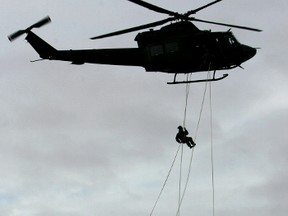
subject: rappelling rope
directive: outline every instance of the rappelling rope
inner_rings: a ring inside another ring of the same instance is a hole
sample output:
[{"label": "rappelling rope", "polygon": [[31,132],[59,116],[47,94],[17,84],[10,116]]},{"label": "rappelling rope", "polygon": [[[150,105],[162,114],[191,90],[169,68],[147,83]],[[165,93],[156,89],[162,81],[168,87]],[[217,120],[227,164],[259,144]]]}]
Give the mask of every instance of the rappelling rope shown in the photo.
[{"label": "rappelling rope", "polygon": [[[181,145],[181,150],[180,165],[180,172],[179,181],[179,185],[178,200],[178,209],[180,209],[181,204],[181,193],[182,177],[182,172],[183,156],[183,145]],[[180,214],[180,210],[179,211],[179,216]]]},{"label": "rappelling rope", "polygon": [[[190,177],[191,170],[193,159],[194,151],[194,147],[191,152],[190,160],[189,163],[188,172],[184,188],[181,199],[180,203],[177,210],[176,216],[179,216],[180,214],[180,209],[184,198],[189,181]],[[194,137],[195,142],[196,142],[201,120],[203,108],[204,108],[204,104],[207,90],[207,81],[205,84],[204,92],[203,94],[201,106],[199,116],[195,133],[195,139]],[[207,80],[209,79],[210,75],[210,66],[207,75]],[[186,98],[187,96],[187,85],[186,87]],[[189,95],[189,90],[188,93]],[[185,110],[187,109],[186,107]]]},{"label": "rappelling rope", "polygon": [[[190,177],[191,169],[193,158],[194,152],[194,148],[192,149],[190,159],[188,170],[188,172],[185,184],[182,195],[181,197],[182,169],[183,145],[179,145],[172,163],[162,187],[155,203],[150,214],[150,216],[152,216],[166,185],[171,173],[172,169],[174,165],[180,149],[182,146],[181,155],[180,167],[179,188],[178,208],[177,211],[176,216],[180,216],[180,210],[186,191]],[[213,137],[212,106],[212,91],[211,82],[209,87],[210,91],[210,116],[211,148],[211,156],[212,178],[213,200],[213,216],[215,215],[215,200],[214,179],[214,161],[213,157],[214,153],[213,148]],[[195,137],[194,139],[196,142],[203,110],[206,95],[207,89],[207,83],[206,81],[201,106],[199,116],[195,133]],[[186,89],[185,107],[184,114],[183,127],[185,127],[186,121],[188,102],[189,95],[190,91],[190,84],[188,83],[187,82]],[[207,75],[207,80],[210,79],[211,74],[210,73],[210,65],[209,68]],[[192,74],[187,74],[187,81],[188,81]]]},{"label": "rappelling rope", "polygon": [[[215,192],[214,175],[214,147],[213,149],[214,144],[213,139],[213,118],[212,101],[212,86],[210,81],[209,88],[210,92],[209,90],[210,113],[210,128],[211,146],[211,174],[212,192],[212,206],[213,216],[215,215]],[[209,79],[210,77],[210,71],[209,73]]]},{"label": "rappelling rope", "polygon": [[[183,151],[183,145],[178,145],[178,149],[177,149],[176,153],[169,170],[167,176],[159,193],[155,203],[150,213],[150,216],[152,216],[156,207],[163,192],[169,178],[173,167],[177,158],[180,148],[181,146],[181,163],[182,164]],[[185,127],[186,121],[186,117],[188,100],[189,96],[190,88],[189,89],[190,85],[191,84],[187,83],[186,88],[185,106],[184,115],[183,127]],[[183,195],[184,195],[183,193],[181,198],[181,183],[182,181],[180,176],[179,183],[179,195],[178,208],[177,215],[178,213],[183,199]],[[191,75],[187,74],[187,82],[191,76]],[[188,180],[186,180],[185,189],[184,189],[186,192],[187,184]],[[192,162],[192,157],[190,160],[190,167]],[[193,148],[192,153],[194,150]],[[179,175],[182,176],[182,174]],[[181,170],[180,173],[182,172]],[[190,174],[190,171],[189,172]]]},{"label": "rappelling rope", "polygon": [[[180,165],[179,182],[178,202],[177,213],[176,215],[180,216],[180,209],[183,198],[183,193],[181,196],[182,186],[182,171],[183,153],[183,145],[181,145],[181,152]],[[187,84],[186,82],[186,87],[185,104],[184,114],[183,123],[183,128],[185,128],[186,122],[187,113],[188,101],[190,90],[190,83],[188,83],[188,82],[192,75],[192,73],[188,74],[187,74],[186,78]],[[186,188],[186,185],[185,186]]]},{"label": "rappelling rope", "polygon": [[187,73],[186,79],[187,83],[186,86],[186,90],[185,105],[184,114],[183,123],[183,127],[185,127],[186,123],[187,109],[188,105],[188,101],[190,90],[190,83],[188,83],[188,82],[192,75],[192,73],[188,74]]},{"label": "rappelling rope", "polygon": [[181,145],[178,145],[178,149],[177,150],[174,158],[172,162],[171,166],[169,170],[166,178],[160,191],[156,201],[151,211],[150,216],[152,216],[153,213],[155,209],[162,194],[167,182],[170,175],[173,167],[174,165],[179,152]]}]

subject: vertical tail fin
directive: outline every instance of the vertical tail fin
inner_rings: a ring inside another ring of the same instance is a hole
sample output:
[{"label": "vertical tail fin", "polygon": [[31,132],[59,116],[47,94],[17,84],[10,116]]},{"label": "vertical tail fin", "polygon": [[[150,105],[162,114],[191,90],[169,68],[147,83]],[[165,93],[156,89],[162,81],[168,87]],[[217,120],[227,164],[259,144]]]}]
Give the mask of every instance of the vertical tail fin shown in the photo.
[{"label": "vertical tail fin", "polygon": [[27,35],[26,39],[36,51],[40,56],[41,58],[46,59],[51,59],[53,55],[58,51],[53,47],[38,36],[37,35],[30,31]]}]

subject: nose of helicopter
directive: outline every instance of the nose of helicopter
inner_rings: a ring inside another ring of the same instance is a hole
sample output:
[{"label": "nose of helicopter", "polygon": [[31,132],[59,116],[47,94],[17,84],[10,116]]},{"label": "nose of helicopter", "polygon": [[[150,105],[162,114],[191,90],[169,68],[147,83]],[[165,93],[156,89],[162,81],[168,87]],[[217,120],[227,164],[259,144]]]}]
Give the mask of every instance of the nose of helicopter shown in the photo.
[{"label": "nose of helicopter", "polygon": [[255,56],[257,52],[258,51],[254,48],[246,45],[242,45],[243,58],[243,62],[248,60]]}]

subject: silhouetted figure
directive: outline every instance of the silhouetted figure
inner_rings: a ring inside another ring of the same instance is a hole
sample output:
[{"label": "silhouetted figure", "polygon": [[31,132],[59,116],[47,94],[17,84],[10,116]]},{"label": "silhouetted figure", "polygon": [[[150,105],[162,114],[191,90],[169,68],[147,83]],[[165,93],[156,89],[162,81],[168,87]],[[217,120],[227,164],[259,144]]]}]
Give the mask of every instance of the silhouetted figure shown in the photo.
[{"label": "silhouetted figure", "polygon": [[175,138],[178,143],[183,143],[188,144],[186,145],[190,148],[192,148],[196,145],[192,138],[187,136],[189,133],[186,128],[181,127],[183,126],[178,126],[178,130],[179,130]]}]

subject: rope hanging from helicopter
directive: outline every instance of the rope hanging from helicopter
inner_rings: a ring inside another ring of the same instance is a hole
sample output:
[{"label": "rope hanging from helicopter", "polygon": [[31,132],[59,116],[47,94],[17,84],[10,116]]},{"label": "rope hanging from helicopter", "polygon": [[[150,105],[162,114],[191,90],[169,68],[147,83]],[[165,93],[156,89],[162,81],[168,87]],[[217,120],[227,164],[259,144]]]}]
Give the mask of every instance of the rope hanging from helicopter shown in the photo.
[{"label": "rope hanging from helicopter", "polygon": [[[167,176],[159,193],[155,203],[150,213],[150,216],[152,216],[164,190],[170,176],[178,155],[181,147],[180,164],[179,183],[178,188],[179,186],[178,197],[178,205],[177,209],[176,216],[180,216],[180,210],[185,196],[189,181],[191,172],[192,163],[193,161],[194,149],[193,147],[191,153],[190,157],[189,164],[187,171],[187,174],[184,186],[182,192],[182,181],[183,149],[183,145],[178,145],[178,147],[175,155],[169,170]],[[214,211],[215,202],[214,181],[214,164],[213,159],[213,130],[212,125],[213,127],[212,120],[212,91],[211,82],[209,82],[210,104],[210,128],[211,134],[210,132],[211,138],[211,156],[212,178],[212,186],[213,192],[212,196],[213,200],[213,216],[214,216],[215,209]],[[207,91],[208,82],[205,83],[205,84],[203,96],[200,109],[197,125],[196,127],[194,140],[196,141],[197,140],[198,132],[199,131],[202,114]],[[189,97],[190,91],[190,83],[187,83],[186,86],[185,105],[183,123],[183,127],[185,127],[186,123],[188,104]],[[209,80],[211,76],[210,68],[207,73],[207,80]],[[187,80],[191,79],[191,74],[187,74]]]},{"label": "rope hanging from helicopter", "polygon": [[[181,196],[179,196],[178,207],[176,214],[176,216],[180,216],[180,212],[181,206],[185,196],[189,181],[190,177],[192,164],[193,160],[194,152],[194,148],[192,148],[189,164],[187,172],[187,175],[184,188]],[[205,84],[204,91],[202,99],[200,111],[198,119],[197,126],[195,131],[195,135],[194,139],[196,142],[200,124],[200,123],[204,106],[205,98],[206,98],[207,86],[207,82]],[[190,91],[190,83],[187,83],[186,86],[186,96],[184,114],[183,127],[185,127],[187,115],[187,111],[189,95]],[[210,66],[209,69],[207,73],[207,80],[210,78]],[[187,81],[191,79],[192,73],[188,74],[187,75]],[[182,161],[180,164],[180,170],[182,170]],[[181,187],[179,187],[179,194],[181,194]],[[181,171],[180,174],[179,181],[181,181]]]},{"label": "rope hanging from helicopter", "polygon": [[[214,149],[213,132],[213,118],[212,101],[212,85],[210,81],[209,86],[209,95],[210,119],[210,145],[210,153],[211,171],[211,175],[212,193],[212,210],[213,216],[215,216],[215,189],[214,172]],[[207,74],[210,76],[210,73]]]},{"label": "rope hanging from helicopter", "polygon": [[[190,160],[187,177],[183,192],[182,194],[182,175],[183,157],[183,145],[181,145],[180,170],[179,177],[179,181],[178,200],[178,204],[176,216],[180,215],[180,210],[182,202],[183,201],[187,186],[188,185],[191,168],[194,150],[194,148],[192,148]],[[189,95],[190,91],[190,83],[187,82],[191,79],[192,73],[188,74],[187,74],[186,78],[187,84],[186,82],[186,87],[185,104],[184,113],[183,124],[183,128],[185,128],[186,124],[187,112]]]},{"label": "rope hanging from helicopter", "polygon": [[[214,173],[214,152],[213,131],[213,119],[212,98],[212,86],[210,81],[209,84],[209,101],[210,123],[210,151],[211,173],[212,195],[212,215],[214,216],[215,214],[215,194]],[[179,195],[178,207],[177,211],[176,216],[180,216],[180,211],[183,200],[184,199],[189,180],[191,171],[191,167],[194,153],[194,147],[191,152],[190,160],[188,169],[187,176],[183,192],[181,197],[181,199]],[[197,139],[198,131],[200,126],[200,122],[204,105],[207,90],[207,86],[208,82],[206,82],[200,110],[198,121],[195,133],[195,142]],[[187,83],[186,88],[186,102],[184,114],[184,124],[182,125],[185,125],[186,118],[187,104],[189,93],[189,83]],[[180,170],[180,174],[179,181],[181,181],[182,177],[181,178],[182,162],[182,156],[181,154]],[[210,70],[208,70],[207,75],[207,80],[211,79],[211,74]],[[179,185],[179,194],[181,194],[181,188]],[[187,74],[187,78],[188,80],[188,76]],[[183,152],[180,153],[183,154]]]},{"label": "rope hanging from helicopter", "polygon": [[[210,155],[211,171],[211,175],[212,195],[212,215],[215,216],[215,190],[214,169],[214,151],[213,130],[213,118],[212,91],[212,84],[213,83],[209,82],[209,104],[210,124]],[[189,180],[191,170],[192,160],[193,159],[194,147],[191,153],[191,155],[187,177],[184,190],[183,193],[179,207],[176,215],[180,215],[180,210],[182,202],[184,198],[187,187]],[[201,106],[199,117],[195,133],[195,140],[197,140],[198,130],[199,130],[200,122],[204,105],[205,97],[206,97],[207,87],[208,82],[205,83],[205,88],[202,101]],[[211,72],[209,69],[207,75],[207,80],[211,79]],[[188,90],[187,95],[189,92]]]}]

